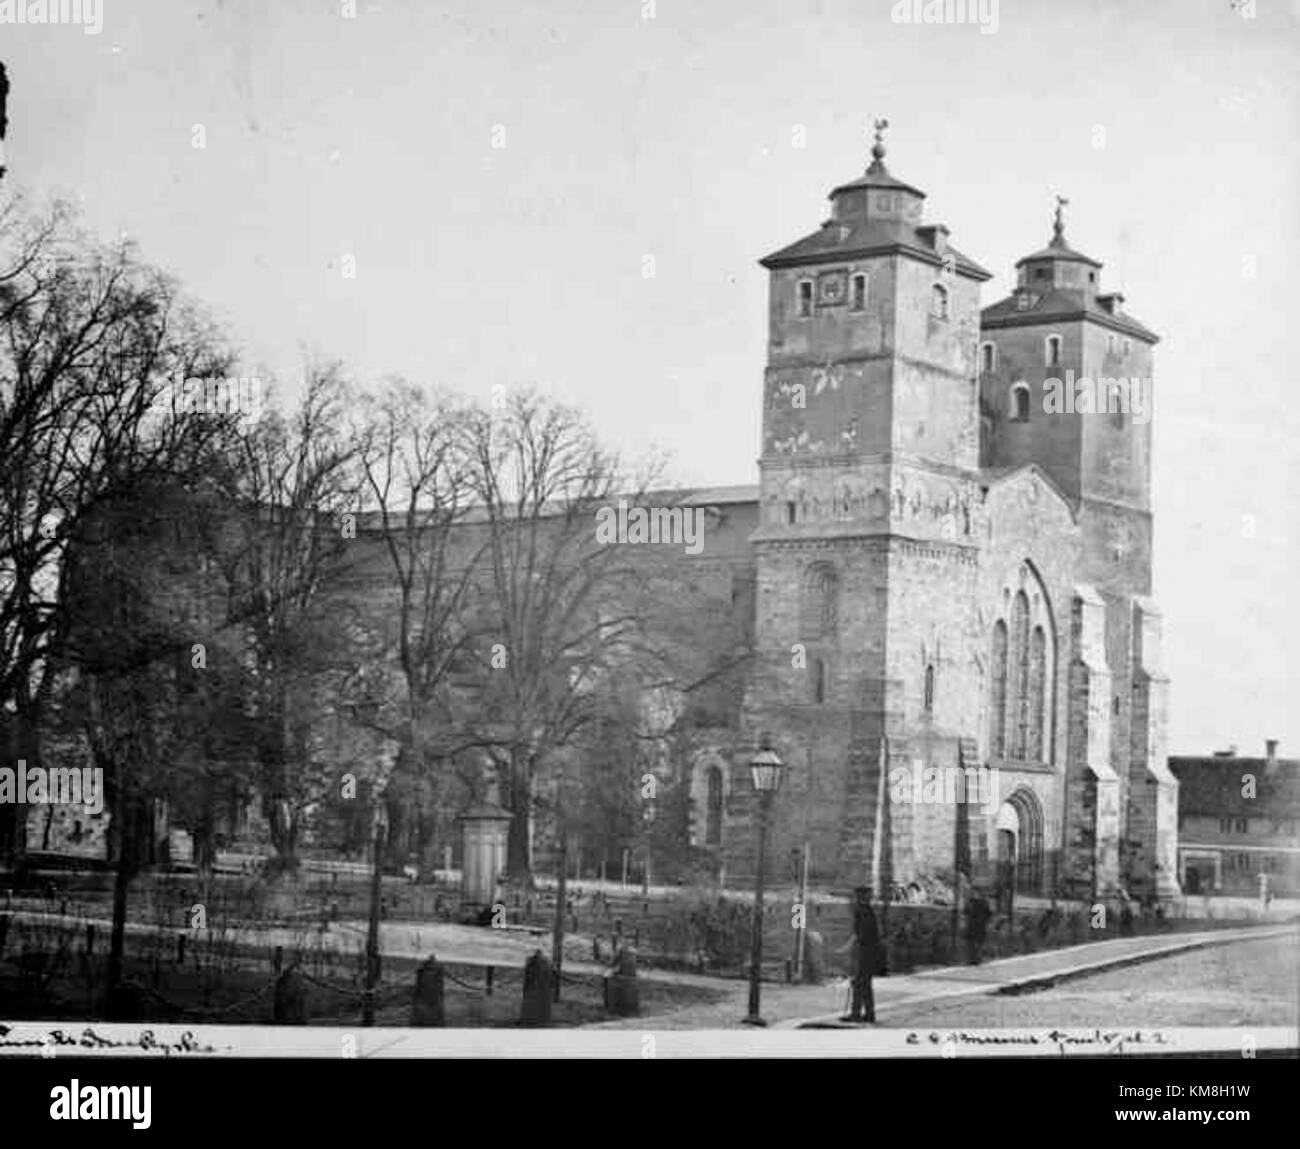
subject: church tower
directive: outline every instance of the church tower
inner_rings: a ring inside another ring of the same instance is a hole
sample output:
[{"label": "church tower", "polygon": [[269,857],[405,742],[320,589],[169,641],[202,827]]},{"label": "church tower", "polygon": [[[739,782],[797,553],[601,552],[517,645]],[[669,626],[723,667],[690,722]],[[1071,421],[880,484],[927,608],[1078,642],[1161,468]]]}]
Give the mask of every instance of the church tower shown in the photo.
[{"label": "church tower", "polygon": [[1151,593],[1151,483],[1152,351],[1159,338],[1125,310],[1123,294],[1102,291],[1100,262],[1071,248],[1065,241],[1062,208],[1067,201],[1058,199],[1053,236],[1047,247],[1017,261],[1017,286],[1011,296],[983,310],[980,352],[982,466],[998,468],[1037,462],[1078,510],[1085,537],[1085,577],[1093,584],[1134,595]]},{"label": "church tower", "polygon": [[[910,764],[918,746],[905,732],[927,731],[955,761],[960,733],[975,723],[960,691],[944,693],[945,659],[957,660],[967,622],[962,605],[974,600],[979,504],[979,401],[976,368],[980,286],[991,275],[949,243],[948,227],[923,221],[924,192],[892,176],[884,164],[883,121],[877,121],[871,162],[863,175],[830,191],[831,215],[817,230],[760,261],[770,274],[768,351],[764,382],[759,525],[752,538],[759,578],[755,633],[757,664],[745,701],[745,726],[750,739],[773,732],[789,765],[790,793],[778,804],[777,849],[809,841],[815,870],[859,882],[879,882],[892,861],[904,866],[915,835],[910,827],[881,830],[883,766]],[[736,816],[748,814],[742,755],[733,792]],[[752,834],[733,835],[742,852]]]},{"label": "church tower", "polygon": [[[979,351],[982,465],[992,471],[1035,463],[1053,480],[1075,512],[1080,535],[1075,612],[1077,628],[1097,636],[1094,643],[1076,641],[1076,656],[1075,685],[1107,683],[1107,697],[1089,697],[1087,725],[1105,724],[1102,736],[1119,790],[1118,879],[1133,888],[1176,893],[1176,782],[1167,769],[1165,731],[1168,680],[1162,664],[1160,614],[1152,599],[1151,447],[1153,403],[1153,349],[1159,338],[1125,310],[1123,294],[1102,290],[1102,264],[1066,243],[1062,208],[1069,202],[1059,197],[1049,245],[1018,260],[1013,294],[983,310]],[[1069,789],[1076,799],[1086,794],[1104,765],[1082,763],[1086,731],[1079,733]],[[1071,800],[1066,824],[1085,822],[1094,816]]]}]

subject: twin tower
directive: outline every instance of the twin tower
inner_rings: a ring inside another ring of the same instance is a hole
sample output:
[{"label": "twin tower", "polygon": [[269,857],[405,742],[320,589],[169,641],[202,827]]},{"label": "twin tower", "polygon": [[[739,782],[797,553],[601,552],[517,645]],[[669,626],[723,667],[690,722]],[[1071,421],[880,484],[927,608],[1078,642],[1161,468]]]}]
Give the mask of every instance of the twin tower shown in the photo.
[{"label": "twin tower", "polygon": [[[888,173],[879,125],[865,175],[833,189],[831,215],[817,230],[761,261],[770,273],[769,336],[764,385],[759,523],[750,540],[757,573],[756,665],[745,695],[742,744],[770,738],[789,765],[787,790],[772,809],[779,850],[809,845],[815,877],[883,888],[960,868],[977,879],[1030,892],[1176,892],[1176,784],[1165,763],[1166,678],[1160,659],[1160,617],[1150,597],[1152,521],[1150,498],[1152,351],[1158,337],[1124,311],[1122,295],[1102,292],[1101,263],[1067,246],[1059,204],[1050,244],[1018,261],[1015,292],[981,312],[980,287],[992,275],[951,243],[947,226],[923,218],[924,193]],[[997,771],[996,795],[917,801],[922,788],[902,785],[914,771],[938,778],[982,768]],[[727,820],[740,832],[754,812],[737,753]],[[752,863],[752,833],[727,833],[727,855],[742,870]]]}]

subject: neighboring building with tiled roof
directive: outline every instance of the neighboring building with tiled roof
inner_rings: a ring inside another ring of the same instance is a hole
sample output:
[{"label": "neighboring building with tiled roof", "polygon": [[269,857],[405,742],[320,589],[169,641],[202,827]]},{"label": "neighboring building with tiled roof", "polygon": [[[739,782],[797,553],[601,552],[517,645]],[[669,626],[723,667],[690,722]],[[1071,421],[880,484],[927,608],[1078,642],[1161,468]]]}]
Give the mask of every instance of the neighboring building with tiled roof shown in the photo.
[{"label": "neighboring building with tiled roof", "polygon": [[1186,893],[1208,892],[1259,893],[1261,874],[1266,875],[1274,894],[1300,894],[1300,760],[1277,757],[1275,742],[1268,742],[1265,757],[1242,757],[1231,750],[1206,757],[1171,757],[1168,765],[1179,782],[1179,869],[1182,885]]}]

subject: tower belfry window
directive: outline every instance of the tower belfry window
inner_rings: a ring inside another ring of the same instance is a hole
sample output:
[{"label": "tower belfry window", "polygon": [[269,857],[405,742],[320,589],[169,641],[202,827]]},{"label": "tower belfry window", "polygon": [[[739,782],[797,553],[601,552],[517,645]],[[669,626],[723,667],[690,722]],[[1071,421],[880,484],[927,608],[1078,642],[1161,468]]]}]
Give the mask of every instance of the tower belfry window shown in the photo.
[{"label": "tower belfry window", "polygon": [[799,280],[798,287],[798,313],[800,317],[808,317],[812,315],[813,297],[813,283],[810,279]]},{"label": "tower belfry window", "polygon": [[1060,365],[1061,355],[1061,337],[1058,335],[1052,335],[1047,337],[1045,350],[1045,362],[1048,367],[1056,367]]},{"label": "tower belfry window", "polygon": [[981,345],[982,366],[981,370],[986,373],[992,373],[996,368],[996,350],[995,345],[991,342],[986,342]]},{"label": "tower belfry window", "polygon": [[865,309],[867,300],[867,276],[861,272],[852,276],[851,299],[851,309],[855,311],[861,311]]},{"label": "tower belfry window", "polygon": [[1009,416],[1012,422],[1028,422],[1030,415],[1030,395],[1027,383],[1021,381],[1013,385],[1010,394],[1011,403]]},{"label": "tower belfry window", "polygon": [[936,284],[933,289],[932,300],[932,313],[935,318],[946,321],[949,317],[949,301],[948,290],[942,285]]}]

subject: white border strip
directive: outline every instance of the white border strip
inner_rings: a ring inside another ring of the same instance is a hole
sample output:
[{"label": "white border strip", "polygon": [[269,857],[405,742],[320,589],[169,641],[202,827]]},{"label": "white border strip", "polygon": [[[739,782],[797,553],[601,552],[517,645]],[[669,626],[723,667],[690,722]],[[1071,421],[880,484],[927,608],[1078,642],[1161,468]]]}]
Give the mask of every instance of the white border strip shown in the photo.
[{"label": "white border strip", "polygon": [[897,1029],[854,1028],[789,1030],[656,1030],[526,1029],[448,1029],[144,1025],[109,1023],[0,1022],[0,1054],[57,1059],[62,1056],[222,1057],[357,1058],[589,1058],[858,1057],[922,1058],[1122,1055],[1126,1056],[1225,1053],[1248,1057],[1260,1052],[1300,1049],[1300,1031],[1286,1027],[1183,1028]]}]

